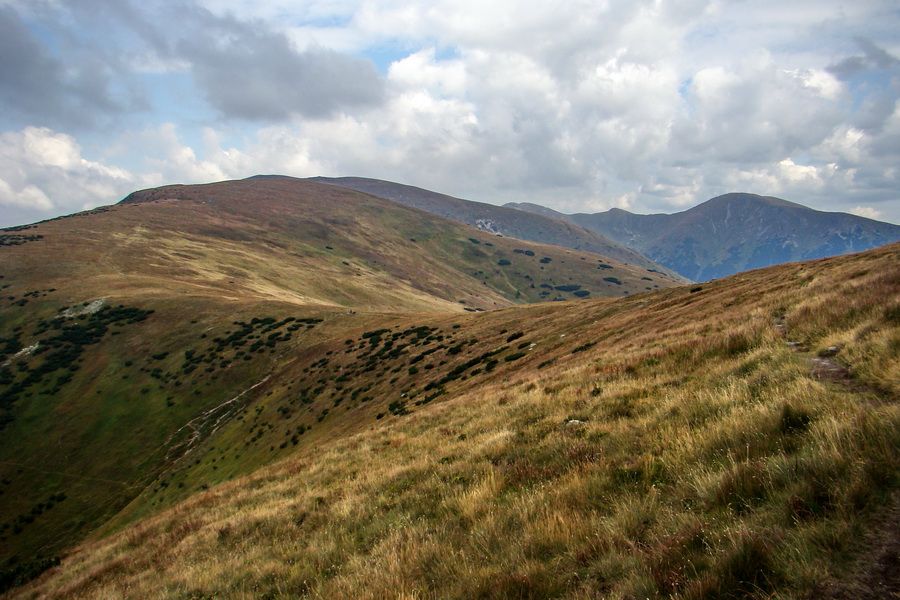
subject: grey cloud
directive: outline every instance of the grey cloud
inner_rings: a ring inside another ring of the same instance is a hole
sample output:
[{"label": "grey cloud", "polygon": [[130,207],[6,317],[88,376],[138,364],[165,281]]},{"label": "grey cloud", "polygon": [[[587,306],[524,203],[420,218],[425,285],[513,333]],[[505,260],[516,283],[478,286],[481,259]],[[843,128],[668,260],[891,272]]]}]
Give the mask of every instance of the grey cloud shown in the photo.
[{"label": "grey cloud", "polygon": [[280,121],[295,115],[317,118],[326,117],[341,110],[380,104],[384,96],[384,83],[372,62],[325,49],[297,50],[285,35],[264,22],[215,15],[192,0],[142,4],[134,1],[62,0],[57,6],[40,5],[28,16],[52,34],[56,53],[30,31],[23,19],[12,7],[0,7],[0,107],[32,124],[77,130],[108,122],[119,115],[148,108],[140,79],[135,76],[134,64],[157,62],[177,69],[186,68],[210,105],[225,117],[257,121]]},{"label": "grey cloud", "polygon": [[[62,36],[58,38],[58,56],[54,55],[43,41],[32,34],[21,15],[11,6],[0,6],[0,104],[6,117],[22,117],[34,125],[79,129],[89,127],[132,108],[144,105],[127,85],[122,87],[119,94],[113,94],[111,82],[124,68],[102,53],[86,47],[87,43]],[[45,22],[47,29],[56,29],[59,23]]]},{"label": "grey cloud", "polygon": [[65,81],[64,70],[60,62],[53,58],[43,44],[33,36],[19,14],[11,7],[0,6],[0,99],[4,112],[23,116],[29,119],[45,119],[74,110],[78,89],[74,89]]},{"label": "grey cloud", "polygon": [[344,109],[378,104],[383,100],[384,84],[372,62],[319,48],[298,52],[284,35],[258,22],[238,21],[232,18],[215,16],[205,11],[194,11],[191,18],[197,20],[190,35],[184,35],[172,49],[175,57],[188,61],[196,81],[205,93],[207,100],[226,117],[253,120],[284,120],[295,114],[316,118],[326,117]]},{"label": "grey cloud", "polygon": [[897,95],[886,90],[882,90],[871,94],[862,101],[852,120],[853,125],[858,128],[869,131],[880,131],[889,118],[893,115],[897,99]]},{"label": "grey cloud", "polygon": [[863,56],[853,56],[836,63],[829,66],[825,69],[839,79],[846,80],[863,71],[866,69],[866,62]]},{"label": "grey cloud", "polygon": [[862,56],[858,55],[849,57],[827,67],[826,70],[839,79],[847,80],[862,72],[873,69],[886,69],[898,64],[900,60],[895,57],[866,37],[859,36],[853,39],[863,52]]},{"label": "grey cloud", "polygon": [[19,110],[26,110],[36,102],[45,103],[58,95],[53,88],[57,87],[61,74],[60,65],[49,56],[45,48],[34,38],[21,18],[12,7],[0,7],[0,96],[7,107]]},{"label": "grey cloud", "polygon": [[883,69],[887,68],[900,62],[899,60],[867,38],[861,36],[854,39],[864,52],[866,57],[875,67]]}]

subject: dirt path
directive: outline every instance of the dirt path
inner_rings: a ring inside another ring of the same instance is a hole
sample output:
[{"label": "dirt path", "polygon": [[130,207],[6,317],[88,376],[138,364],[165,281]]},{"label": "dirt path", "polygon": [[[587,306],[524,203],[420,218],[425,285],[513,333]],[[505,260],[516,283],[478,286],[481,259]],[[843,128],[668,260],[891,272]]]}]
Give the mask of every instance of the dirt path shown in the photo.
[{"label": "dirt path", "polygon": [[[853,565],[848,576],[841,579],[829,578],[816,586],[804,599],[809,600],[900,600],[900,491],[894,491],[889,504],[881,509],[858,546],[859,555]],[[841,347],[832,347],[816,356],[810,355],[809,348],[798,342],[786,341],[787,345],[807,362],[810,368],[810,374],[814,379],[842,385],[854,391],[869,393],[882,400],[886,400],[884,391],[854,381],[850,369],[832,358],[840,353]],[[787,340],[787,332],[783,317],[774,323],[777,330]]]},{"label": "dirt path", "polygon": [[900,492],[895,492],[892,497],[892,502],[873,522],[868,533],[861,542],[862,553],[853,565],[850,576],[841,580],[828,580],[817,586],[805,597],[809,600],[881,600],[900,599]]},{"label": "dirt path", "polygon": [[271,378],[271,373],[258,382],[216,406],[203,412],[173,433],[163,446],[168,446],[174,438],[183,430],[190,429],[191,433],[188,439],[172,446],[164,459],[164,463],[169,465],[164,473],[170,471],[193,450],[202,437],[209,437],[219,428],[224,421],[234,415],[243,406],[237,403],[247,394],[265,383]]}]

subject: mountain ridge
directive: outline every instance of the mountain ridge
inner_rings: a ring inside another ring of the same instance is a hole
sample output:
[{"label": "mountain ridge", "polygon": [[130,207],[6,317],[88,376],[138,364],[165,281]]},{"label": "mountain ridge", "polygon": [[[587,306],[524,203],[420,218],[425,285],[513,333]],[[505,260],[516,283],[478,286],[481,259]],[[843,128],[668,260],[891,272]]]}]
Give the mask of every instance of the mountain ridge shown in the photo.
[{"label": "mountain ridge", "polygon": [[640,215],[620,209],[611,209],[603,213],[567,215],[531,204],[506,204],[511,208],[541,212],[586,227],[635,250],[693,280],[701,281],[729,275],[740,271],[800,260],[806,260],[864,250],[900,240],[900,226],[848,214],[823,212],[776,197],[742,193],[732,193],[716,197],[684,211],[671,214]]},{"label": "mountain ridge", "polygon": [[375,179],[356,177],[314,177],[309,180],[352,189],[395,201],[480,228],[495,234],[593,252],[650,269],[660,270],[670,275],[674,273],[643,255],[577,224],[558,219],[533,219],[504,207],[454,197],[413,186]]}]

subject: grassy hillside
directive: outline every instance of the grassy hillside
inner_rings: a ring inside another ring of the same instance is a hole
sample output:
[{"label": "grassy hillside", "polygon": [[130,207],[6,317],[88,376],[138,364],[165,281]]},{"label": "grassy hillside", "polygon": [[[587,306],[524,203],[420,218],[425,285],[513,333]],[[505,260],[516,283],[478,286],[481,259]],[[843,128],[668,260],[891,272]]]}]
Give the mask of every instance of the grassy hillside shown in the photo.
[{"label": "grassy hillside", "polygon": [[[424,390],[430,375],[450,376],[445,367],[466,348],[480,347],[451,327],[477,311],[531,301],[632,294],[675,284],[672,278],[592,254],[499,237],[384,200],[310,182],[253,180],[200,186],[173,186],[135,193],[121,204],[2,233],[0,255],[0,465],[0,583],[33,571],[115,516],[135,518],[198,489],[252,471],[297,449],[300,436],[313,440],[358,430],[403,409],[391,408],[388,395],[401,386],[418,401],[453,390],[456,377]],[[435,348],[444,365],[423,358],[386,377],[378,361],[405,358],[416,348]],[[386,334],[362,337],[364,333],[395,327],[401,322],[416,330],[391,340],[397,353],[371,351],[372,343],[388,344]],[[193,463],[210,444],[236,450],[228,464]],[[323,370],[339,352],[348,372],[326,378]],[[351,368],[351,361],[366,361],[365,368]],[[243,417],[252,405],[256,419]]]},{"label": "grassy hillside", "polygon": [[680,279],[680,276],[641,254],[593,230],[572,222],[565,222],[565,215],[557,215],[563,219],[543,215],[534,211],[515,210],[511,208],[457,198],[415,187],[382,180],[357,177],[341,177],[335,178],[317,177],[310,180],[359,191],[394,201],[452,219],[492,232],[515,238],[593,252],[648,269],[664,273]]},{"label": "grassy hillside", "polygon": [[[146,399],[163,403],[168,389],[199,389],[205,408],[157,451],[165,455],[144,490],[90,540],[63,555],[61,564],[10,595],[18,598],[145,597],[566,598],[771,598],[839,597],[844,585],[858,597],[879,597],[877,563],[884,542],[897,539],[896,522],[883,517],[897,499],[900,438],[900,245],[860,254],[765,269],[701,285],[656,290],[623,298],[521,306],[481,313],[315,313],[287,303],[244,304],[229,324],[204,314],[166,356],[149,354],[131,365],[128,377],[161,377]],[[204,391],[237,370],[244,387],[211,400]],[[165,307],[143,320],[121,326],[123,342],[131,329],[152,326]],[[888,535],[870,538],[874,522]],[[192,394],[176,395],[174,410]],[[68,506],[65,499],[43,514]]]}]

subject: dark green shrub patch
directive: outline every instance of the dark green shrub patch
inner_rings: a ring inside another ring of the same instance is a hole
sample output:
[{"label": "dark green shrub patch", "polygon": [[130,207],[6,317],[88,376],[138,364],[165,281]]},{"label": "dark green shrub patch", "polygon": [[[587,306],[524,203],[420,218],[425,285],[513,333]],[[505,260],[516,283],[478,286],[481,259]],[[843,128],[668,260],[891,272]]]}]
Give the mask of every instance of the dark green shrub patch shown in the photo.
[{"label": "dark green shrub patch", "polygon": [[[53,388],[45,391],[51,395],[59,392],[61,388],[73,379],[72,374],[79,369],[77,363],[81,360],[85,347],[99,343],[108,332],[111,325],[136,323],[145,320],[154,311],[129,308],[120,305],[116,307],[106,306],[96,312],[72,317],[57,316],[50,321],[41,320],[36,325],[35,331],[41,333],[31,338],[37,345],[32,355],[23,357],[15,366],[21,375],[14,374],[7,368],[0,370],[0,385],[7,388],[0,391],[0,429],[15,418],[10,413],[19,397],[31,394],[30,388],[49,380],[49,376],[60,369],[70,372],[57,377]],[[0,360],[25,349],[21,339],[22,330],[18,328],[14,335],[6,335],[1,339]]]},{"label": "dark green shrub patch", "polygon": [[405,415],[410,414],[406,407],[407,403],[404,399],[404,401],[393,401],[388,405],[388,409],[390,413],[397,416],[401,416]]},{"label": "dark green shrub patch", "polygon": [[414,405],[423,405],[428,403],[447,393],[443,388],[439,388],[431,394],[426,396],[421,400],[415,402]]},{"label": "dark green shrub patch", "polygon": [[597,342],[589,342],[575,348],[572,350],[572,354],[574,354],[582,352],[587,350],[594,346]]},{"label": "dark green shrub patch", "polygon": [[0,246],[16,246],[31,242],[42,240],[44,236],[39,234],[35,235],[4,234],[3,234],[0,234]]},{"label": "dark green shrub patch", "polygon": [[380,340],[381,336],[386,333],[389,333],[390,329],[379,329],[377,330],[369,331],[362,334],[361,339],[367,340],[371,340],[376,339]]}]

